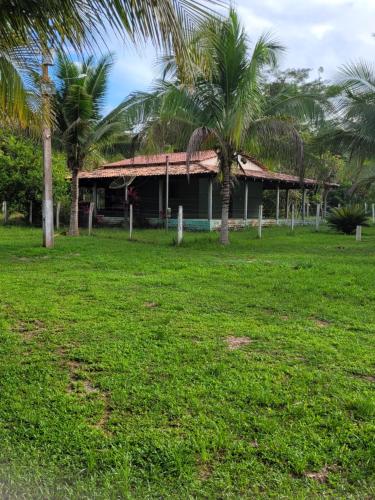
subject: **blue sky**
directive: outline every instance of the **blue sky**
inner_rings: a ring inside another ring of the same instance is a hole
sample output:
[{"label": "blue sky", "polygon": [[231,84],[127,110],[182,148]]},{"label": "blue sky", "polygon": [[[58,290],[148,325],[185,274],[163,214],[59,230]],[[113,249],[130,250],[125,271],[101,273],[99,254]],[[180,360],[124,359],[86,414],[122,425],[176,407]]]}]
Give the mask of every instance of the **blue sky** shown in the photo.
[{"label": "blue sky", "polygon": [[[276,38],[286,46],[287,50],[281,61],[281,67],[312,68],[311,76],[317,76],[317,70],[321,65],[324,69],[324,78],[333,79],[339,66],[353,60],[364,59],[375,62],[375,39],[372,35],[375,31],[375,0],[238,0],[234,5],[239,13],[250,40],[254,40],[264,31],[271,31]],[[108,39],[108,46],[115,54],[115,62],[111,78],[108,100],[108,110],[118,104],[129,92],[149,89],[153,78],[157,73],[155,62],[156,53],[150,45],[137,51],[129,46],[125,46],[114,37]]]}]

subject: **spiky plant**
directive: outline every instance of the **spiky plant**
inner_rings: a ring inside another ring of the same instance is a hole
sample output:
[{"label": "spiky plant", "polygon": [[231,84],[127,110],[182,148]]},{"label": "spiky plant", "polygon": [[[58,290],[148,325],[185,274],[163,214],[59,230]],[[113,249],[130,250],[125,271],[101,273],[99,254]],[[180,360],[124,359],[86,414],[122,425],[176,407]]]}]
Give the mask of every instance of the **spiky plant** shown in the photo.
[{"label": "spiky plant", "polygon": [[357,226],[368,226],[368,219],[362,207],[358,205],[351,205],[332,209],[327,218],[328,225],[338,231],[347,234],[354,234]]}]

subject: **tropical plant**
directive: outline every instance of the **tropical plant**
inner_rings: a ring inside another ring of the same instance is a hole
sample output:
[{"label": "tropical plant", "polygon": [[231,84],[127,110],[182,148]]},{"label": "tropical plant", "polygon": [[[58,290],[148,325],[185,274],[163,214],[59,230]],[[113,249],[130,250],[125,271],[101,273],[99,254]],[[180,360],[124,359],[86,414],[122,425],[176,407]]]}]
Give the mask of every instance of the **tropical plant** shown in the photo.
[{"label": "tropical plant", "polygon": [[347,234],[354,234],[355,230],[358,225],[363,226],[368,226],[367,217],[362,207],[358,205],[351,205],[343,207],[337,208],[333,208],[327,218],[328,225],[340,232]]},{"label": "tropical plant", "polygon": [[113,143],[118,144],[126,139],[123,108],[121,104],[107,115],[103,117],[103,109],[108,88],[108,79],[113,60],[110,55],[103,56],[96,65],[92,56],[80,64],[75,63],[60,51],[57,60],[57,74],[55,103],[56,125],[56,137],[57,145],[63,149],[66,155],[67,165],[71,174],[71,205],[69,235],[78,235],[78,201],[79,193],[78,178],[79,172],[85,167],[87,159],[100,156],[102,149],[107,148]]},{"label": "tropical plant", "polygon": [[60,48],[72,45],[77,49],[98,44],[104,39],[109,26],[122,37],[130,39],[134,44],[149,39],[160,47],[173,47],[177,53],[186,55],[185,39],[186,33],[201,19],[211,13],[210,5],[222,3],[222,0],[208,0],[204,3],[187,0],[159,0],[153,3],[148,0],[121,1],[107,0],[41,0],[36,1],[20,0],[2,0],[1,5],[0,34],[0,119],[25,125],[38,116],[30,104],[33,88],[29,86],[31,76],[40,53],[48,47]]},{"label": "tropical plant", "polygon": [[204,145],[214,146],[217,151],[220,171],[219,176],[222,183],[222,206],[221,243],[228,244],[228,217],[231,189],[231,177],[235,170],[241,167],[238,159],[241,151],[256,152],[263,146],[272,149],[276,135],[283,138],[279,143],[278,154],[285,148],[292,154],[297,164],[301,167],[303,147],[290,113],[307,116],[308,111],[300,95],[286,96],[280,92],[271,99],[263,91],[263,73],[266,68],[275,64],[283,47],[269,35],[261,36],[250,53],[249,41],[235,11],[231,10],[227,20],[204,22],[193,35],[190,47],[194,64],[194,78],[190,75],[186,76],[186,69],[179,60],[172,57],[165,57],[166,70],[163,79],[156,83],[154,91],[150,93],[133,93],[128,100],[128,111],[135,123],[144,125],[139,137],[146,138],[146,142],[160,148],[160,136],[168,144],[178,144],[187,151],[188,164],[193,154]]},{"label": "tropical plant", "polygon": [[[24,214],[28,213],[30,202],[36,202],[39,207],[42,199],[42,180],[43,174],[40,167],[42,160],[42,150],[40,143],[31,138],[15,133],[12,131],[0,129],[0,200],[7,200],[11,211],[15,210]],[[53,186],[56,200],[65,202],[68,198],[67,179],[68,171],[66,167],[66,162],[63,154],[55,152],[53,155]]]}]

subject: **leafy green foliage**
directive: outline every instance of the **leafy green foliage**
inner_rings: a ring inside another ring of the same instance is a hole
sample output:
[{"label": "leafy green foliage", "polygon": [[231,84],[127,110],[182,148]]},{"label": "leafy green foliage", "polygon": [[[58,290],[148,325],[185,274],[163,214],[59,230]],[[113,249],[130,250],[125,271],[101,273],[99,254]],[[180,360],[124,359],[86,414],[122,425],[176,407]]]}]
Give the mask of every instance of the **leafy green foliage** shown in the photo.
[{"label": "leafy green foliage", "polygon": [[[366,229],[361,245],[343,235],[298,228],[292,238],[287,228],[265,228],[263,240],[256,239],[256,228],[233,233],[230,247],[219,248],[214,235],[186,233],[183,247],[172,247],[172,231],[135,230],[133,241],[128,241],[128,231],[112,229],[95,231],[93,236],[74,239],[59,236],[53,252],[40,248],[40,230],[0,226],[0,391],[0,498],[128,499],[243,498],[373,498],[375,490],[374,391],[374,303],[375,228]],[[238,348],[229,348],[232,337],[242,340]]]},{"label": "leafy green foliage", "polygon": [[363,208],[358,205],[349,205],[344,207],[336,208],[332,209],[330,213],[327,218],[329,225],[337,230],[346,234],[354,234],[357,225],[367,226],[367,216],[364,212]]},{"label": "leafy green foliage", "polygon": [[[11,210],[16,210],[25,213],[28,211],[30,201],[35,201],[40,202],[42,198],[43,177],[42,160],[42,150],[40,144],[32,140],[5,130],[0,130],[0,199],[8,201]],[[53,171],[54,193],[56,200],[64,201],[67,196],[68,186],[67,177],[68,173],[64,156],[58,153],[53,153]]]}]

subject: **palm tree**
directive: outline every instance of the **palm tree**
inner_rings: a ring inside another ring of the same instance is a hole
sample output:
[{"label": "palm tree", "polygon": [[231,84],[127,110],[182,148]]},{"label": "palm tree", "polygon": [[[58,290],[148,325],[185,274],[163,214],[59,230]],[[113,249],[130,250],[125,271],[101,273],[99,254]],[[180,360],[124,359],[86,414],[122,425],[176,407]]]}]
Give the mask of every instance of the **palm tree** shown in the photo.
[{"label": "palm tree", "polygon": [[121,104],[107,115],[103,117],[103,108],[108,87],[108,79],[112,63],[111,55],[103,56],[96,65],[92,56],[80,64],[73,62],[60,51],[57,58],[57,90],[55,98],[56,130],[56,138],[61,148],[65,151],[68,167],[71,172],[71,204],[69,234],[75,236],[79,234],[78,225],[78,174],[84,167],[89,158],[99,154],[103,148],[107,148],[113,143],[117,144],[121,141],[126,139],[123,109]]},{"label": "palm tree", "polygon": [[268,35],[261,36],[250,53],[249,42],[235,12],[231,10],[228,19],[221,22],[206,21],[197,31],[191,42],[192,59],[194,64],[195,78],[186,77],[186,70],[169,57],[164,58],[167,67],[165,74],[172,74],[172,81],[163,79],[157,83],[154,92],[132,94],[127,100],[127,111],[135,123],[143,123],[142,135],[152,142],[163,126],[167,126],[173,135],[171,142],[184,140],[187,147],[187,167],[193,153],[203,145],[215,146],[218,155],[220,178],[222,185],[222,205],[221,244],[229,243],[228,218],[231,190],[231,177],[235,170],[240,168],[239,155],[241,151],[255,152],[262,145],[273,146],[277,134],[284,139],[278,143],[283,147],[287,144],[293,144],[293,153],[299,166],[302,165],[303,148],[300,138],[290,114],[294,103],[293,114],[307,115],[308,110],[299,95],[291,96],[280,95],[272,99],[263,92],[263,71],[266,67],[275,65],[283,47]]},{"label": "palm tree", "polygon": [[204,3],[187,0],[160,0],[153,2],[146,0],[91,0],[40,0],[36,1],[14,0],[2,0],[1,5],[0,32],[0,118],[15,121],[22,125],[27,125],[33,117],[37,116],[30,105],[30,88],[24,80],[34,68],[37,54],[49,47],[62,48],[71,45],[76,49],[92,47],[105,40],[105,35],[109,25],[120,37],[130,39],[134,43],[150,40],[160,47],[173,47],[177,53],[186,55],[185,36],[198,21],[212,12],[210,7],[224,0],[208,0]]}]

